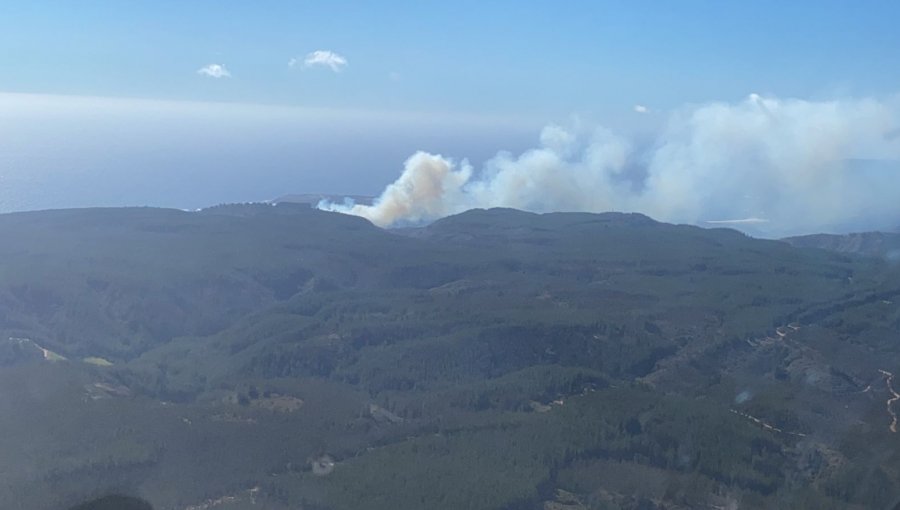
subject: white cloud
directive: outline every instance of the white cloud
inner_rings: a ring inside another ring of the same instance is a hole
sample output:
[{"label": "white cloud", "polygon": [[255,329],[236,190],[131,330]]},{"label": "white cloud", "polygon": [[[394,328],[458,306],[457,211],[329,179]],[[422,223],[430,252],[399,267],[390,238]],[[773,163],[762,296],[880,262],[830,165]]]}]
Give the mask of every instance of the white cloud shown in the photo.
[{"label": "white cloud", "polygon": [[644,114],[649,113],[649,108],[645,106],[640,104],[636,104],[633,108],[634,112],[641,114]]},{"label": "white cloud", "polygon": [[478,207],[510,207],[538,212],[561,211],[638,211],[663,221],[752,228],[768,235],[784,235],[849,227],[860,229],[892,228],[900,222],[900,203],[895,195],[900,186],[900,125],[900,96],[883,100],[869,98],[814,101],[753,95],[734,103],[715,102],[685,106],[669,114],[666,124],[649,141],[599,127],[592,129],[551,125],[542,130],[539,146],[517,155],[502,151],[480,169],[436,155],[421,152],[408,159],[398,181],[388,186],[374,205],[323,204],[322,208],[360,215],[381,226],[428,220]]},{"label": "white cloud", "polygon": [[197,73],[203,75],[214,78],[227,78],[232,77],[230,73],[224,65],[218,64],[209,64],[197,70]]},{"label": "white cloud", "polygon": [[302,60],[298,58],[291,58],[288,64],[291,67],[302,66],[306,68],[317,66],[329,67],[333,72],[339,72],[348,65],[348,61],[344,56],[328,50],[316,50],[306,55]]}]

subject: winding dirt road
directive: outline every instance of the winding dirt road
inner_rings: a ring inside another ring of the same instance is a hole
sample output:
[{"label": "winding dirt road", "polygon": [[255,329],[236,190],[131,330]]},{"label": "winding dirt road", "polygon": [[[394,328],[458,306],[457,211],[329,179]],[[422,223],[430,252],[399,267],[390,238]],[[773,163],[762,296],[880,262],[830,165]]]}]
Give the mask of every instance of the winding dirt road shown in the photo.
[{"label": "winding dirt road", "polygon": [[806,437],[806,434],[795,432],[786,431],[767,423],[760,419],[748,414],[739,411],[734,409],[730,409],[731,412],[751,421],[762,427],[764,429],[773,432],[796,436],[799,437]]},{"label": "winding dirt road", "polygon": [[892,433],[896,433],[898,420],[897,415],[893,408],[893,403],[898,400],[900,400],[900,395],[894,389],[892,385],[893,373],[883,370],[878,370],[885,378],[886,385],[891,397],[887,400],[886,405],[887,410],[892,419],[889,429]]}]

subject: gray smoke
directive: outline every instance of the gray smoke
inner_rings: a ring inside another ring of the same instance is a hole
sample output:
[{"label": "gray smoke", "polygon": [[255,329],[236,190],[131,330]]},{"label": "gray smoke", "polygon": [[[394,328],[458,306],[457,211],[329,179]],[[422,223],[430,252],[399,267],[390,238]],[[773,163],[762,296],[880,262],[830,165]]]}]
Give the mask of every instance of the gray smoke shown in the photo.
[{"label": "gray smoke", "polygon": [[605,128],[546,126],[541,133],[539,147],[520,154],[499,153],[478,172],[465,161],[459,163],[440,155],[418,152],[406,161],[402,175],[385,189],[373,205],[321,203],[319,208],[362,216],[380,226],[427,221],[473,208],[508,207],[537,212],[562,211],[616,211],[641,212],[663,221],[686,223],[727,223],[771,234],[783,234],[844,227],[896,226],[900,215],[900,135],[900,100],[850,99],[829,101],[785,100],[753,94],[739,103],[711,103],[673,111],[651,144],[641,143]]}]

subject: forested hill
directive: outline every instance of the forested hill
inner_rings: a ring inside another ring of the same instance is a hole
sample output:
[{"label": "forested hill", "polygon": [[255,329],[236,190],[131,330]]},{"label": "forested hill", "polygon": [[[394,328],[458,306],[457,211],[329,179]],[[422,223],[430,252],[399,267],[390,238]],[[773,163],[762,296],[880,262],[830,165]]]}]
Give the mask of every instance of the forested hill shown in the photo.
[{"label": "forested hill", "polygon": [[219,206],[196,212],[146,208],[65,210],[0,215],[0,501],[3,507],[62,509],[109,492],[143,497],[158,509],[469,509],[890,508],[900,500],[900,440],[892,428],[893,373],[900,370],[900,274],[892,263],[751,238],[732,230],[664,224],[638,214],[527,213],[508,209],[474,210],[416,229],[382,230],[361,219],[285,203]]},{"label": "forested hill", "polygon": [[886,232],[865,232],[840,235],[832,234],[817,234],[787,238],[783,240],[796,247],[819,248],[841,253],[849,253],[869,256],[884,257],[894,260],[900,260],[900,233]]}]

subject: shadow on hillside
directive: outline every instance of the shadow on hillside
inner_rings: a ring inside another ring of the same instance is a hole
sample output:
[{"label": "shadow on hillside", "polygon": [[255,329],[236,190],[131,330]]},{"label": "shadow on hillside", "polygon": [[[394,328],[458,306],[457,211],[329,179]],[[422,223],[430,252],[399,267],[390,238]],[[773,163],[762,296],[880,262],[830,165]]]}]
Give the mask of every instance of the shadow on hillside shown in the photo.
[{"label": "shadow on hillside", "polygon": [[117,495],[106,496],[71,507],[70,510],[153,510],[152,506],[148,503],[141,499],[133,497]]}]

